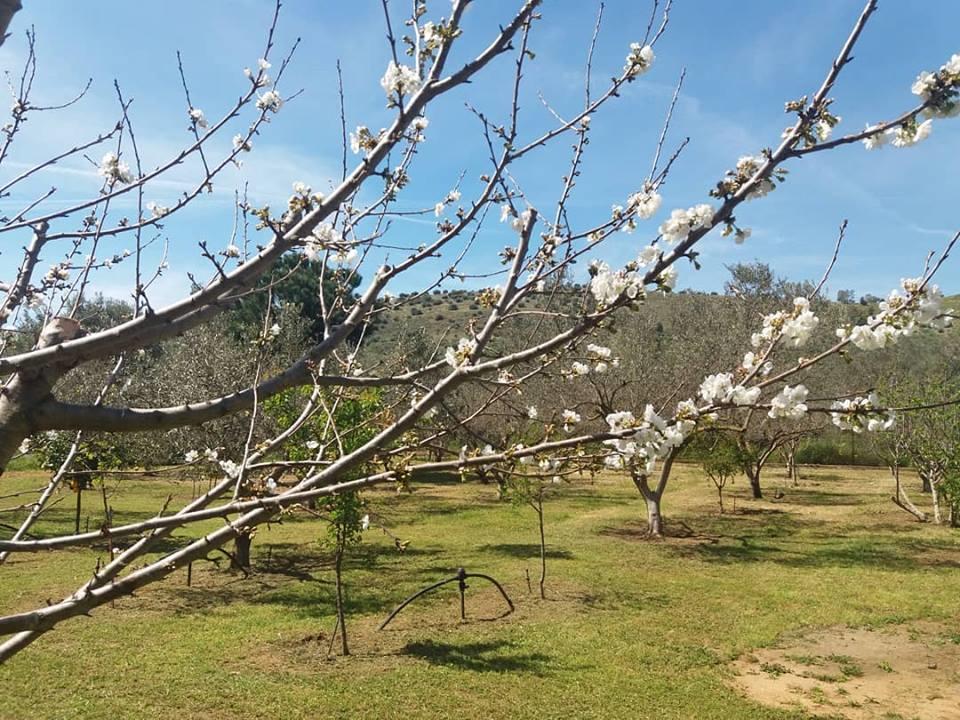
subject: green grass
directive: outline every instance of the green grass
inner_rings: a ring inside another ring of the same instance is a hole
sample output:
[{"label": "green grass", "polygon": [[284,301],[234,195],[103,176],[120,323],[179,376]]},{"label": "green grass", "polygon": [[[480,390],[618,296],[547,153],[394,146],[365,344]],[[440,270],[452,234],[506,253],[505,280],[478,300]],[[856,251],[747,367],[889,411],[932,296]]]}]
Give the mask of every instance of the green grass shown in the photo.
[{"label": "green grass", "polygon": [[[301,514],[259,530],[254,542],[255,573],[246,579],[209,563],[195,563],[191,588],[182,569],[163,583],[59,627],[0,668],[0,718],[37,718],[604,718],[793,719],[807,717],[801,712],[760,707],[727,686],[730,659],[809,628],[836,625],[875,626],[926,619],[943,623],[949,635],[960,636],[960,533],[917,524],[891,504],[883,470],[812,470],[799,488],[786,487],[782,501],[748,501],[745,481],[733,484],[736,510],[719,516],[710,486],[694,466],[682,466],[665,499],[669,538],[653,542],[643,538],[642,506],[628,479],[613,477],[573,483],[547,502],[548,600],[536,598],[537,559],[536,528],[532,511],[496,502],[494,487],[437,478],[402,496],[387,488],[367,494],[370,510],[410,547],[400,554],[389,537],[371,529],[347,566],[351,658],[326,657],[333,622],[332,571],[319,542],[324,525]],[[104,548],[17,558],[0,568],[0,605],[7,613],[60,597],[88,577]],[[454,585],[411,605],[382,633],[375,629],[391,609],[413,591],[453,573],[458,566],[492,575],[505,584],[518,609],[507,617],[496,591],[477,580],[467,590],[467,623],[461,623]],[[192,493],[192,482],[149,478],[125,480],[110,498],[119,522],[157,513],[169,493],[180,501]],[[40,536],[73,527],[74,496],[68,492],[35,529]],[[3,476],[0,495],[40,485],[39,475],[24,471]],[[88,492],[83,500],[93,528],[100,523],[102,499]],[[770,470],[768,486],[781,484]]]}]

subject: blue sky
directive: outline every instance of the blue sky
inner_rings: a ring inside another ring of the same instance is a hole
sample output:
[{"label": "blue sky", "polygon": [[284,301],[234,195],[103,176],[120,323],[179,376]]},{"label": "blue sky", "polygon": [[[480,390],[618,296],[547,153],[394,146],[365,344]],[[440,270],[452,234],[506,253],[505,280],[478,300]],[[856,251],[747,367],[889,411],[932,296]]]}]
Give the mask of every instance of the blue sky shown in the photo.
[{"label": "blue sky", "polygon": [[[664,208],[634,234],[613,238],[599,254],[613,264],[625,262],[650,240],[669,209],[709,201],[707,191],[740,156],[775,144],[787,122],[783,102],[815,90],[862,7],[860,0],[808,0],[802,3],[676,1],[652,70],[593,118],[589,153],[570,208],[575,227],[596,223],[638,186],[648,170],[662,118],[682,67],[688,75],[671,131],[670,144],[691,137],[663,192]],[[217,119],[246,88],[242,70],[260,57],[273,4],[267,0],[169,0],[159,3],[101,0],[94,3],[26,0],[0,53],[0,66],[18,73],[25,54],[24,29],[31,24],[37,29],[39,66],[34,102],[51,103],[68,98],[92,76],[95,82],[88,96],[68,110],[33,117],[2,172],[4,178],[113,126],[117,117],[113,79],[134,99],[132,114],[147,168],[171,158],[190,137],[174,51],[182,51],[195,105]],[[957,173],[960,156],[960,120],[937,121],[931,138],[916,148],[868,152],[858,145],[792,162],[788,182],[769,197],[743,206],[737,218],[754,236],[741,247],[715,233],[702,243],[703,270],[681,266],[680,287],[720,290],[729,263],[760,259],[793,279],[818,278],[831,253],[839,222],[849,219],[848,241],[829,286],[884,295],[904,275],[918,275],[927,251],[940,248],[960,226]],[[198,240],[225,247],[231,230],[233,190],[249,181],[252,201],[282,204],[297,179],[323,190],[339,174],[340,138],[335,62],[344,66],[348,126],[383,127],[390,119],[378,81],[389,58],[380,3],[369,0],[348,3],[286,0],[279,23],[277,57],[302,36],[282,92],[305,91],[277,115],[241,168],[224,174],[213,192],[167,223],[163,235],[170,247],[170,269],[153,290],[154,303],[172,302],[187,286],[186,271],[205,273],[195,258]],[[960,4],[949,0],[915,3],[883,1],[833,94],[842,132],[895,116],[914,103],[909,88],[919,70],[934,70],[960,49]],[[413,181],[400,206],[431,207],[464,173],[464,201],[470,198],[488,165],[476,121],[463,107],[467,100],[494,118],[506,119],[512,58],[503,57],[470,87],[457,89],[429,111],[428,139],[413,167]],[[572,114],[581,106],[584,59],[598,5],[580,0],[546,0],[531,45],[537,57],[527,68],[521,118],[522,138],[549,127],[550,118],[537,99],[539,92],[561,113]],[[596,88],[621,69],[629,43],[643,37],[650,5],[632,0],[608,0],[594,64]],[[23,193],[0,201],[4,214],[21,209],[35,192],[57,186],[51,209],[91,195],[99,187],[93,166],[79,158],[52,169]],[[536,207],[549,213],[570,153],[565,139],[552,150],[517,166],[514,175]],[[459,61],[486,43],[520,0],[478,0],[467,14]],[[497,250],[511,240],[505,227],[490,223],[465,263],[477,273],[493,264]],[[432,215],[427,222],[397,221],[391,229],[391,243],[416,245],[433,237]],[[150,188],[146,197],[169,204],[195,173],[189,164]],[[129,292],[129,274],[121,269],[97,278],[96,287],[118,297]],[[9,237],[0,259],[0,276],[8,280],[24,238]],[[422,268],[393,290],[403,292],[432,279],[449,261]],[[953,261],[938,279],[948,293],[960,292],[960,265]],[[397,32],[411,3],[392,1]],[[447,0],[428,3],[431,18],[448,12]],[[46,252],[44,262],[56,262],[65,247]],[[227,148],[233,129],[218,147]]]}]

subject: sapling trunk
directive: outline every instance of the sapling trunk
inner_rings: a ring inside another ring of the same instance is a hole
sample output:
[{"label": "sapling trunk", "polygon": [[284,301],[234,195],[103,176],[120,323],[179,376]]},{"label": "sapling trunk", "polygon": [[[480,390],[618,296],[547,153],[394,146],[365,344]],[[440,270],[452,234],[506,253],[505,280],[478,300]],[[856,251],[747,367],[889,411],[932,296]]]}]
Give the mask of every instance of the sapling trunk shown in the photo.
[{"label": "sapling trunk", "polygon": [[345,616],[342,580],[342,570],[343,548],[339,543],[335,557],[335,581],[337,624],[339,628],[341,641],[341,649],[342,655],[346,656],[350,655],[349,650]]},{"label": "sapling trunk", "polygon": [[541,568],[539,582],[540,599],[545,599],[546,558],[543,501],[543,490],[541,487],[536,498],[536,502],[535,509],[537,513],[540,543],[540,562]]}]

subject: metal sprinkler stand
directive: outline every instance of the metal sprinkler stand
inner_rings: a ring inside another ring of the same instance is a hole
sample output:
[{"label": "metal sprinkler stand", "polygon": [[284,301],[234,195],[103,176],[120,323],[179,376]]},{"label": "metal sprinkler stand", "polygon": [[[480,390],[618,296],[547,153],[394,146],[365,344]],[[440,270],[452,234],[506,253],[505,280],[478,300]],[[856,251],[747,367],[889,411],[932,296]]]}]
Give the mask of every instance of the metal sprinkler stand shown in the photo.
[{"label": "metal sprinkler stand", "polygon": [[457,582],[460,599],[460,617],[462,621],[466,620],[465,607],[465,592],[468,586],[466,582],[467,578],[479,578],[489,581],[497,588],[509,607],[507,614],[514,612],[514,604],[498,581],[491,576],[479,573],[470,573],[460,567],[454,576],[444,579],[418,591],[405,600],[391,612],[378,629],[383,630],[399,613],[404,608],[418,598],[449,583]]}]

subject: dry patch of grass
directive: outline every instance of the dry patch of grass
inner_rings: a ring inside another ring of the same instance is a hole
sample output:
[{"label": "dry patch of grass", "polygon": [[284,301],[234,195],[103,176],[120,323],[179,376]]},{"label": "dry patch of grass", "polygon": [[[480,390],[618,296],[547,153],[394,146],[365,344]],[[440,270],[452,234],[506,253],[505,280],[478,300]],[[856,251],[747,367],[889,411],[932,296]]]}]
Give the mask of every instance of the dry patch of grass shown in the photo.
[{"label": "dry patch of grass", "polygon": [[960,645],[951,640],[943,627],[929,623],[914,623],[877,629],[836,627],[785,637],[775,647],[755,650],[732,664],[738,675],[731,683],[754,700],[773,707],[798,708],[814,714],[860,720],[903,718],[922,718],[926,720],[954,720],[960,716]]}]

